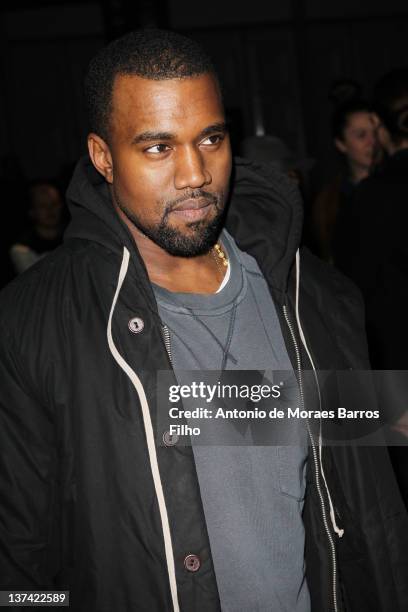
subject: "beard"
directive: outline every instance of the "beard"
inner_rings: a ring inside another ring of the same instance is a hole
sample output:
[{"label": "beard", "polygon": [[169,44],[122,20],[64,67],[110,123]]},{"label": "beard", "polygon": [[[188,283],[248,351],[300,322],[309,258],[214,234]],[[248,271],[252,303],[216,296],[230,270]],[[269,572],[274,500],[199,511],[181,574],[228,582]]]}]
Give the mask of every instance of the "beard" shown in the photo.
[{"label": "beard", "polygon": [[[171,201],[160,202],[160,208],[164,211],[158,224],[154,225],[143,222],[136,213],[128,208],[118,196],[113,186],[113,193],[116,205],[139,231],[161,248],[171,255],[182,257],[194,257],[208,253],[217,241],[224,221],[225,205],[225,197],[223,191],[213,194],[200,189],[194,190],[187,195]],[[178,205],[189,199],[207,200],[208,204],[214,204],[215,214],[210,220],[205,219],[189,222],[184,225],[190,230],[184,233],[182,229],[171,226],[169,222],[169,215]]]}]

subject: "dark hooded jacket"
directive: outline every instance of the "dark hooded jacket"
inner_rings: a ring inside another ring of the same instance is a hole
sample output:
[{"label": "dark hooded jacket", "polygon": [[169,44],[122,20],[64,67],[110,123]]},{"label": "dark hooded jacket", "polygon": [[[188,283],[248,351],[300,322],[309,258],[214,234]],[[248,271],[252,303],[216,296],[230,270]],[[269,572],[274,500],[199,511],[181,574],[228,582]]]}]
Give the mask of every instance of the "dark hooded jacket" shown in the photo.
[{"label": "dark hooded jacket", "polygon": [[[74,612],[162,612],[179,609],[185,612],[215,612],[221,609],[192,451],[189,446],[158,444],[161,433],[153,408],[156,398],[156,372],[170,367],[153,292],[142,260],[128,230],[114,212],[105,182],[87,159],[80,161],[68,192],[72,221],[65,235],[65,244],[7,287],[1,294],[0,425],[0,588],[69,589]],[[316,443],[310,448],[304,509],[306,574],[314,612],[403,612],[408,610],[408,524],[384,448],[322,447],[322,462],[328,487],[324,486]],[[282,330],[294,367],[312,367],[300,340],[294,307],[295,283],[294,262],[301,235],[302,205],[292,181],[270,169],[237,159],[226,225],[240,248],[255,257],[264,274],[281,320]],[[368,365],[360,296],[348,281],[306,252],[300,254],[299,316],[314,367],[328,370],[365,369]],[[145,325],[138,334],[129,322],[136,319]],[[333,528],[345,529],[341,539]]]}]

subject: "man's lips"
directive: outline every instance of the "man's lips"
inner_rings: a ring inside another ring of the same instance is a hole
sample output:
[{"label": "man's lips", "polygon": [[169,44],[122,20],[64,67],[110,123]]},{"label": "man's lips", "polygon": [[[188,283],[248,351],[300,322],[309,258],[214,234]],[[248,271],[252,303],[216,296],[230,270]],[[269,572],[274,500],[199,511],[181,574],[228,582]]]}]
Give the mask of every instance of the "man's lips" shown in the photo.
[{"label": "man's lips", "polygon": [[205,207],[213,203],[213,202],[206,198],[193,198],[184,201],[180,204],[175,207],[172,212],[176,211],[197,210]]},{"label": "man's lips", "polygon": [[200,220],[206,216],[210,208],[214,203],[207,199],[201,198],[199,199],[192,199],[186,200],[174,208],[171,212],[175,214],[178,217],[191,221]]}]

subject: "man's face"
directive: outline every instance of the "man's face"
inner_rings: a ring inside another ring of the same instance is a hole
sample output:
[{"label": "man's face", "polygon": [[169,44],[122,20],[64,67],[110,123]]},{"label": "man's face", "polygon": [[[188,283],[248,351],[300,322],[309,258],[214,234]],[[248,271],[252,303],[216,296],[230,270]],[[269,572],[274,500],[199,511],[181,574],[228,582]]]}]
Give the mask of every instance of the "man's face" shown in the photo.
[{"label": "man's face", "polygon": [[231,169],[231,154],[223,107],[218,85],[212,75],[205,74],[192,78],[157,81],[133,76],[118,76],[114,84],[109,143],[112,162],[111,186],[115,203],[137,228],[160,247],[172,255],[193,256],[207,252],[216,241],[221,227]]}]

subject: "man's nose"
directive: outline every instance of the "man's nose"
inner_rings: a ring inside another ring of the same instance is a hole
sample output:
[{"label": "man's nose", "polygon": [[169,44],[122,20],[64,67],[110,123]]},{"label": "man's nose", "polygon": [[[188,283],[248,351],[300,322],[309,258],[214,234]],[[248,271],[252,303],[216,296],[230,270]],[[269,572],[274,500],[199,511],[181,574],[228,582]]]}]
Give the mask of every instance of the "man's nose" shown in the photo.
[{"label": "man's nose", "polygon": [[189,149],[179,152],[174,180],[175,188],[180,189],[190,188],[193,189],[202,187],[211,183],[212,179],[211,175],[205,165],[205,161],[200,151],[196,149]]}]

